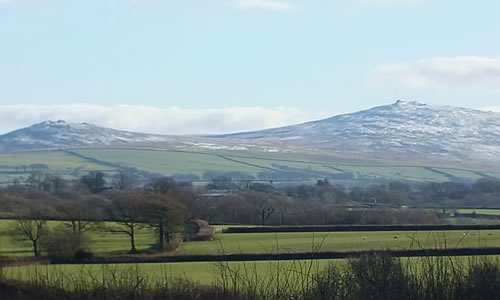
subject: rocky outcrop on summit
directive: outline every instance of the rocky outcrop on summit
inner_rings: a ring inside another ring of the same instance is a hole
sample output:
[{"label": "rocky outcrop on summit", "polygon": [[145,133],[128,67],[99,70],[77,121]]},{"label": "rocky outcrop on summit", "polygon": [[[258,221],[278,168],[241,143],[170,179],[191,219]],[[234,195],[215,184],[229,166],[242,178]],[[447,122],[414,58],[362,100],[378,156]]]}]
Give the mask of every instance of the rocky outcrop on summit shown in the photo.
[{"label": "rocky outcrop on summit", "polygon": [[138,133],[117,130],[101,127],[87,123],[70,123],[61,120],[57,121],[47,121],[33,125],[29,127],[10,132],[10,133],[0,136],[0,152],[7,152],[40,149],[56,149],[72,147],[97,146],[122,145],[126,144],[141,143],[167,142],[171,139],[167,136]]},{"label": "rocky outcrop on summit", "polygon": [[488,112],[457,107],[428,105],[420,102],[410,101],[398,101],[394,104],[377,107],[354,113],[335,116],[330,118],[296,125],[258,131],[218,136],[218,138],[227,138],[245,140],[277,142],[313,149],[370,153],[385,153],[412,154],[425,157],[445,157],[449,159],[491,159],[500,160],[500,113]]}]

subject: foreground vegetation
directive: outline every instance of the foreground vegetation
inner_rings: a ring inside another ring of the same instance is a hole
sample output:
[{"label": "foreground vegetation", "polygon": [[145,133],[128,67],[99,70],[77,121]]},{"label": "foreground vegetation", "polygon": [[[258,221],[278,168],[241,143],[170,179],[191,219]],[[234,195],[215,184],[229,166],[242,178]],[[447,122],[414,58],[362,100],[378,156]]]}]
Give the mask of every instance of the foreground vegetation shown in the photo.
[{"label": "foreground vegetation", "polygon": [[111,266],[93,267],[99,271],[94,273],[82,268],[72,267],[65,269],[51,267],[51,271],[25,272],[21,282],[12,280],[8,270],[0,269],[0,293],[4,299],[195,299],[343,299],[351,300],[378,299],[437,299],[500,299],[500,270],[498,261],[494,258],[479,257],[458,259],[447,257],[404,259],[396,259],[383,255],[368,256],[336,263],[318,265],[316,261],[306,261],[262,263],[260,267],[222,263],[215,265],[211,272],[214,277],[213,281],[196,282],[174,276],[165,269],[157,273],[148,273],[138,266],[121,267]]}]

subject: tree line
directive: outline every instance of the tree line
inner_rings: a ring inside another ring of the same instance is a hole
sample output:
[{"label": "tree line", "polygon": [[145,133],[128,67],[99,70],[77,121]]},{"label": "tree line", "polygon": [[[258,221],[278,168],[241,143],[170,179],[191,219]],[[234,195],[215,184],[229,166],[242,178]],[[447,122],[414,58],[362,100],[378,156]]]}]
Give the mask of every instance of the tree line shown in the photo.
[{"label": "tree line", "polygon": [[[307,225],[366,224],[436,224],[442,222],[439,215],[422,208],[435,207],[500,207],[500,181],[490,178],[481,179],[472,184],[448,182],[438,183],[427,183],[411,186],[405,183],[393,182],[365,187],[357,186],[348,188],[331,183],[326,179],[317,180],[316,184],[283,186],[241,180],[235,181],[226,177],[217,177],[204,186],[179,183],[169,177],[159,177],[146,184],[141,184],[134,176],[124,173],[110,175],[96,171],[83,175],[77,180],[69,180],[37,170],[31,173],[25,184],[14,184],[0,189],[0,216],[19,219],[13,231],[16,236],[31,241],[35,257],[40,254],[40,241],[45,240],[44,248],[56,253],[68,249],[58,249],[54,245],[67,244],[73,255],[85,248],[87,232],[94,230],[104,230],[128,236],[130,243],[130,253],[136,253],[135,237],[139,229],[149,227],[156,235],[155,248],[161,251],[174,245],[176,233],[183,233],[187,221],[192,218],[203,219],[213,224]],[[47,220],[60,220],[63,227],[56,230],[47,227]],[[114,221],[115,225],[107,225],[101,221]],[[398,209],[403,206],[414,207],[410,209]]]}]

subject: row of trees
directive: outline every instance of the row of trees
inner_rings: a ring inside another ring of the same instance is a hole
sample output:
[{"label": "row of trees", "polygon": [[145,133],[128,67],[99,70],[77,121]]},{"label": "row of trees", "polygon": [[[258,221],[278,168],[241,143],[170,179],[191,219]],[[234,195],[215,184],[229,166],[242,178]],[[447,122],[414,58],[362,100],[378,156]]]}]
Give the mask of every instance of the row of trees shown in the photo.
[{"label": "row of trees", "polygon": [[[137,252],[135,238],[138,230],[145,227],[151,227],[156,234],[156,242],[155,247],[159,250],[163,250],[172,242],[173,235],[183,230],[185,221],[189,219],[192,215],[191,207],[195,197],[191,190],[178,186],[171,180],[167,178],[161,178],[142,188],[126,189],[101,189],[92,182],[87,189],[82,188],[82,183],[90,177],[99,179],[93,174],[89,174],[78,182],[65,182],[63,187],[48,191],[36,185],[32,186],[13,186],[3,189],[0,193],[0,211],[6,215],[17,219],[16,223],[10,232],[17,238],[30,241],[33,246],[33,252],[35,256],[40,256],[40,246],[50,252],[55,253],[59,256],[67,256],[60,253],[65,251],[73,255],[85,250],[85,246],[88,242],[87,233],[91,231],[104,231],[127,235],[130,241],[130,253]],[[60,220],[60,226],[56,228],[47,225],[49,220]]]},{"label": "row of trees", "polygon": [[[39,243],[45,236],[47,241],[59,237],[47,225],[47,220],[52,219],[62,220],[65,228],[54,231],[70,233],[63,236],[72,238],[64,243],[74,245],[75,251],[83,248],[87,231],[105,230],[126,235],[130,238],[130,251],[136,253],[135,236],[139,228],[150,227],[156,232],[156,249],[163,250],[172,242],[173,235],[181,230],[185,221],[192,217],[204,219],[212,223],[305,225],[316,224],[417,224],[441,222],[436,215],[425,210],[413,209],[397,210],[400,206],[427,207],[431,206],[444,207],[483,206],[500,208],[500,182],[492,179],[482,179],[472,184],[446,182],[442,183],[431,183],[414,186],[398,182],[372,186],[347,188],[343,186],[332,184],[326,179],[311,185],[282,186],[244,181],[233,182],[230,178],[218,177],[205,186],[192,186],[188,184],[178,184],[170,178],[158,178],[142,186],[135,177],[122,173],[110,177],[101,172],[91,172],[74,181],[68,181],[56,176],[37,171],[30,175],[26,185],[17,184],[0,189],[0,215],[19,218],[15,234],[32,242],[35,255],[39,255]],[[114,221],[120,225],[103,227],[99,221]],[[366,210],[367,205],[374,209]]]}]

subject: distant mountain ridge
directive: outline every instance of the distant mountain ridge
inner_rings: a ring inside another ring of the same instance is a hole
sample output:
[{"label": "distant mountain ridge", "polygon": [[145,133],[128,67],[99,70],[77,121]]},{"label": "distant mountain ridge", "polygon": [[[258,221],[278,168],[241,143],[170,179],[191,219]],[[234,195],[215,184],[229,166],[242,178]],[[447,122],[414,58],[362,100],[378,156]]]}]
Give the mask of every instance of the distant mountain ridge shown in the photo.
[{"label": "distant mountain ridge", "polygon": [[500,113],[489,112],[458,107],[430,105],[415,101],[403,101],[399,100],[393,104],[375,107],[370,109],[354,113],[340,115],[325,119],[296,125],[250,132],[222,135],[217,138],[259,141],[270,141],[314,149],[369,153],[404,153],[422,156],[445,157],[449,159],[488,159],[500,160]]},{"label": "distant mountain ridge", "polygon": [[146,143],[166,142],[172,139],[167,136],[139,133],[110,129],[87,123],[71,123],[61,120],[57,121],[46,121],[35,124],[29,127],[16,130],[1,136],[0,137],[0,152],[7,152],[37,149],[53,149],[73,147],[103,145],[101,146],[124,145],[132,143],[148,142]]},{"label": "distant mountain ridge", "polygon": [[63,121],[47,121],[0,136],[0,152],[9,152],[39,149],[51,149],[102,146],[128,146],[140,144],[151,146],[160,145],[175,145],[179,147],[204,148],[233,150],[246,149],[252,151],[272,146],[273,150],[299,148],[307,151],[318,150],[342,152],[391,155],[452,160],[491,160],[500,161],[500,113],[496,113],[458,107],[430,105],[414,101],[398,101],[392,104],[381,106],[353,113],[334,116],[326,119],[277,128],[248,132],[200,137],[157,135],[116,130],[85,123],[70,123]]}]

